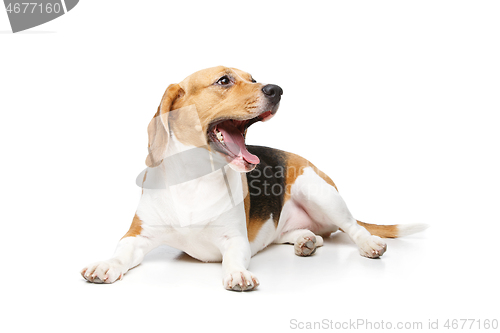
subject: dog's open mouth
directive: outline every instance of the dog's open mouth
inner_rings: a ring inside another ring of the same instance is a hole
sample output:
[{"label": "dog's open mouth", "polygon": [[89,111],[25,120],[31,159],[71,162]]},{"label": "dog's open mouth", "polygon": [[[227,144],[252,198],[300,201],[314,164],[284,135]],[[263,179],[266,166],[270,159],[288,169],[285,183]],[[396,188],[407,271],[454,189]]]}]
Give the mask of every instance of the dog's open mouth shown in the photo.
[{"label": "dog's open mouth", "polygon": [[208,136],[210,144],[214,149],[224,154],[233,161],[238,161],[244,165],[248,169],[252,168],[260,162],[259,158],[249,152],[245,144],[245,133],[248,127],[257,122],[269,120],[273,115],[273,111],[268,111],[262,113],[256,117],[246,120],[228,119],[216,121],[209,125]]}]

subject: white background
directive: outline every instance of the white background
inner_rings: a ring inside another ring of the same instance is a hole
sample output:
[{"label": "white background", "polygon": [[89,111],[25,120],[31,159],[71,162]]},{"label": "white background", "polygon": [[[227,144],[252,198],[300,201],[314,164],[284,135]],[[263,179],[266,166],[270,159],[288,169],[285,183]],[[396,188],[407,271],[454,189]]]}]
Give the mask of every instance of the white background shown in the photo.
[{"label": "white background", "polygon": [[[498,319],[499,185],[500,4],[495,1],[327,1],[280,2],[94,1],[82,1],[65,16],[22,33],[11,34],[6,12],[0,9],[0,131],[2,188],[1,271],[2,332],[32,332],[47,329],[53,332],[178,332],[215,328],[223,332],[289,332],[290,320],[339,322],[362,319],[378,322],[421,321],[426,329],[429,319],[439,319],[440,328],[448,318]],[[250,268],[262,282],[257,292],[233,293],[222,289],[220,264],[199,262],[167,246],[154,251],[141,264],[112,286],[86,283],[78,273],[88,263],[110,257],[118,240],[128,229],[141,193],[134,179],[143,170],[147,149],[146,127],[155,112],[165,88],[197,70],[222,64],[248,71],[260,82],[280,84],[284,91],[280,111],[272,121],[252,126],[246,142],[279,148],[303,155],[332,177],[356,218],[380,224],[424,222],[432,227],[419,235],[388,241],[388,251],[380,261],[362,258],[344,233],[335,235],[311,258],[298,258],[289,245],[272,246],[253,257]]]}]

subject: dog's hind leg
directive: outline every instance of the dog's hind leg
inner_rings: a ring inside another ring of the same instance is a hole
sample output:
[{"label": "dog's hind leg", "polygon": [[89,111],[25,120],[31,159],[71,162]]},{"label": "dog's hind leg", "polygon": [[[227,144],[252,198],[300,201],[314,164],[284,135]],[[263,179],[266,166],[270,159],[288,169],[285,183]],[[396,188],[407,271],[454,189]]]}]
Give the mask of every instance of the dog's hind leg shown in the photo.
[{"label": "dog's hind leg", "polygon": [[129,231],[119,242],[114,254],[112,258],[104,261],[96,262],[87,266],[81,270],[81,274],[87,281],[95,283],[112,283],[118,280],[121,280],[123,276],[127,271],[141,263],[145,255],[159,244],[149,237],[145,237],[142,233],[141,221],[136,214]]},{"label": "dog's hind leg", "polygon": [[360,255],[371,258],[376,258],[382,255],[386,250],[387,246],[380,237],[371,235],[367,230],[358,224],[356,220],[351,214],[344,201],[337,191],[336,188],[330,185],[323,179],[311,168],[306,168],[303,173],[296,180],[291,189],[291,200],[297,201],[311,219],[311,220],[320,225],[322,225],[326,231],[334,225],[342,229],[355,242],[359,249]]}]

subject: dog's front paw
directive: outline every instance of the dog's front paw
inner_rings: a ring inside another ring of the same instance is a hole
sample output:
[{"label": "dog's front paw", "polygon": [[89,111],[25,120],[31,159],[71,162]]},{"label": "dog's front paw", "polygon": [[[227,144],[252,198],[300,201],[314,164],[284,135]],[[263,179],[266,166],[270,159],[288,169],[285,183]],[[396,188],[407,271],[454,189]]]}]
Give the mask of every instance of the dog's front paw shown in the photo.
[{"label": "dog's front paw", "polygon": [[91,264],[82,269],[81,274],[87,281],[94,283],[112,283],[123,278],[124,273],[121,265],[114,263],[110,261],[102,261]]},{"label": "dog's front paw", "polygon": [[224,287],[228,290],[239,291],[248,291],[256,289],[259,284],[258,279],[250,272],[246,270],[239,271],[234,271],[228,274],[224,277],[223,282]]},{"label": "dog's front paw", "polygon": [[371,235],[359,246],[359,250],[361,255],[369,258],[377,258],[381,256],[385,253],[387,249],[387,245],[386,244],[380,237]]}]

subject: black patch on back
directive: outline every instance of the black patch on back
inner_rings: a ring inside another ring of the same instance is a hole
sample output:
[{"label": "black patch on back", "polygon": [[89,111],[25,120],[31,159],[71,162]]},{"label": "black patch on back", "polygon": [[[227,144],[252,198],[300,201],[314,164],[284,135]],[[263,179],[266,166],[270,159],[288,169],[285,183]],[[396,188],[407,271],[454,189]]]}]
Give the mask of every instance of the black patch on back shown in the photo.
[{"label": "black patch on back", "polygon": [[286,155],[283,151],[267,147],[257,146],[246,146],[249,152],[259,157],[260,162],[253,171],[246,174],[250,198],[250,219],[257,219],[263,221],[267,221],[272,213],[275,225],[277,226],[284,201],[284,197],[286,190]]}]

